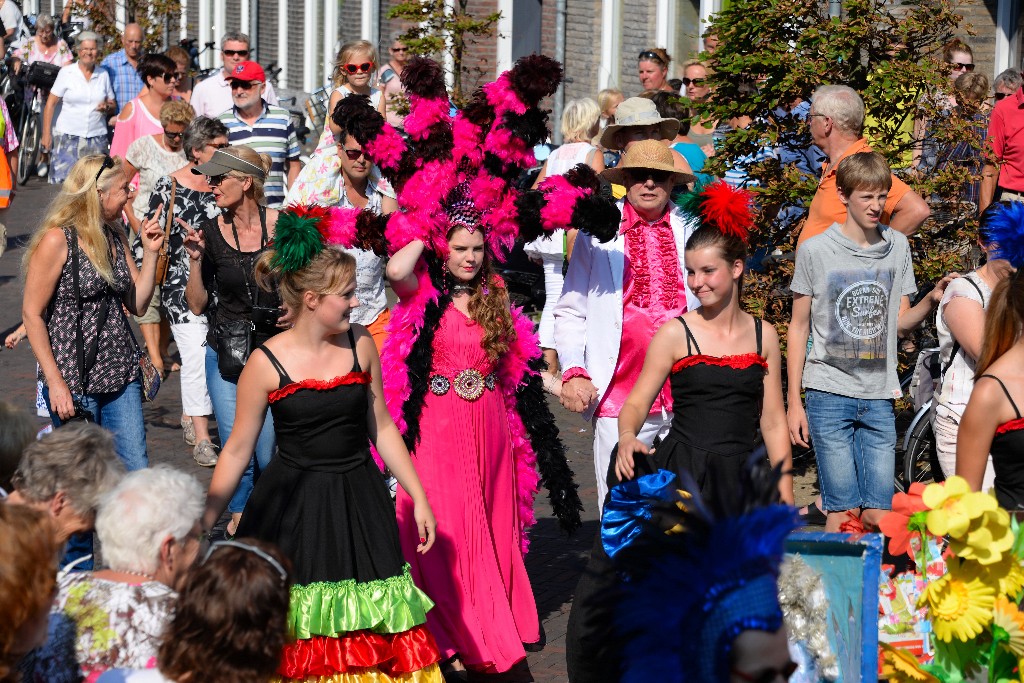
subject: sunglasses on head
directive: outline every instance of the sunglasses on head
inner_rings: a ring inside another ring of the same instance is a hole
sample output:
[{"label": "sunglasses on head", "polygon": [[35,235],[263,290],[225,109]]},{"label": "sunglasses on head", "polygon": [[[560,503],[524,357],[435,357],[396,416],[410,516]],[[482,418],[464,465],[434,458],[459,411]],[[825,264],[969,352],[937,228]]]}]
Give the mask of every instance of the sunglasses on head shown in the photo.
[{"label": "sunglasses on head", "polygon": [[664,63],[662,59],[657,53],[650,51],[644,51],[639,54],[638,61],[655,61],[660,64]]},{"label": "sunglasses on head", "polygon": [[240,89],[249,90],[255,87],[260,81],[248,81],[233,79],[231,82],[230,86],[232,90],[236,89]]},{"label": "sunglasses on head", "polygon": [[704,78],[695,78],[691,79],[685,77],[680,80],[684,86],[688,86],[692,84],[696,86],[701,86],[705,83],[706,79]]},{"label": "sunglasses on head", "polygon": [[951,69],[952,71],[963,70],[969,72],[973,72],[975,65],[972,63],[969,64],[956,62],[947,62],[947,64]]},{"label": "sunglasses on head", "polygon": [[733,668],[730,672],[741,679],[750,683],[772,683],[780,676],[783,680],[788,681],[800,666],[796,662],[789,661],[784,666],[779,669],[771,668],[760,670],[756,675],[747,673]]},{"label": "sunglasses on head", "polygon": [[369,72],[373,66],[373,62],[363,62],[365,63],[358,64],[346,63],[343,68],[350,74]]},{"label": "sunglasses on head", "polygon": [[343,148],[344,153],[350,161],[355,161],[364,155],[364,150],[360,149],[347,149]]},{"label": "sunglasses on head", "polygon": [[659,184],[667,182],[672,176],[673,172],[661,170],[645,169],[630,169],[625,172],[633,183],[645,183],[647,179],[651,179],[654,183]]},{"label": "sunglasses on head", "polygon": [[114,160],[109,156],[105,156],[100,168],[95,177],[93,182],[97,182],[104,171],[110,169],[114,168],[115,164]]},{"label": "sunglasses on head", "polygon": [[249,49],[241,50],[234,50],[224,49],[222,51],[224,55],[231,56],[246,57],[249,53]]}]

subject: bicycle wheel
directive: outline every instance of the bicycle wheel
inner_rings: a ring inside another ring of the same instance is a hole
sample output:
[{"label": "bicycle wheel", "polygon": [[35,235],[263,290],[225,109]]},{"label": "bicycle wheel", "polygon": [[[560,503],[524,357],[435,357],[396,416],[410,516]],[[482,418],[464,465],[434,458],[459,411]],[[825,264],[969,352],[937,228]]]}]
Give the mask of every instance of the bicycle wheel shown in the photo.
[{"label": "bicycle wheel", "polygon": [[906,491],[913,482],[925,483],[940,482],[944,480],[944,476],[938,464],[934,436],[930,419],[926,417],[917,423],[911,433],[907,443],[907,448],[904,454],[902,472],[897,475],[897,488],[902,491]]},{"label": "bicycle wheel", "polygon": [[20,136],[19,159],[17,180],[20,185],[24,185],[35,172],[39,155],[39,145],[41,133],[41,126],[38,112],[27,111],[22,127]]}]

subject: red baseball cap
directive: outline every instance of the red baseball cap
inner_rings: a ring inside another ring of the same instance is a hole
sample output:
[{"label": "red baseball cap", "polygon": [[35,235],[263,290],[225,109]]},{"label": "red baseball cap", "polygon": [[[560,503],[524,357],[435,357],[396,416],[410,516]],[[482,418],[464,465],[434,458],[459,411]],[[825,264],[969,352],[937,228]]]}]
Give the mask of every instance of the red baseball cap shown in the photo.
[{"label": "red baseball cap", "polygon": [[266,82],[266,76],[264,70],[258,63],[251,61],[244,61],[235,66],[229,78],[244,81],[255,81]]}]

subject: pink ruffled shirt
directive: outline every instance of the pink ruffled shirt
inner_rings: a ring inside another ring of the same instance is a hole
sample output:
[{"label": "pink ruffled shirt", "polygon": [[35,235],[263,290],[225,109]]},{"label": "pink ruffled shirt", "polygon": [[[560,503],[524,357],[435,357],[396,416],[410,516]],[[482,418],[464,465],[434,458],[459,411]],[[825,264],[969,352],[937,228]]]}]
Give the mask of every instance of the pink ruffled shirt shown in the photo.
[{"label": "pink ruffled shirt", "polygon": [[[621,339],[615,371],[596,413],[596,417],[617,417],[641,372],[647,349],[654,333],[664,322],[686,312],[685,276],[680,265],[668,210],[653,223],[648,223],[638,215],[629,203],[625,201],[620,229],[625,238],[623,284],[623,310]],[[673,410],[669,382],[666,382],[651,408],[651,414]]]}]

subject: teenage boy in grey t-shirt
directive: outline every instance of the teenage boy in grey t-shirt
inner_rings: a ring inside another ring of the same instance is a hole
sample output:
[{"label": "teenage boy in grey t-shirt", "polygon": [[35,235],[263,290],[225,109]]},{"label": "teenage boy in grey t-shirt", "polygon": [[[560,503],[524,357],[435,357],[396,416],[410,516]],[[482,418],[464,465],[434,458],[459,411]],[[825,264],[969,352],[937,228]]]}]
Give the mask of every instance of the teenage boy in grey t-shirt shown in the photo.
[{"label": "teenage boy in grey t-shirt", "polygon": [[[863,523],[874,526],[891,504],[894,488],[896,431],[893,404],[901,395],[897,373],[897,336],[916,328],[936,306],[950,277],[944,278],[926,298],[911,308],[909,296],[916,292],[908,238],[879,222],[891,184],[891,172],[884,158],[876,152],[852,154],[841,162],[836,172],[838,197],[848,209],[845,224],[834,223],[826,232],[809,239],[799,248],[792,282],[793,310],[788,335],[788,419],[792,443],[807,447],[808,435],[815,446],[823,508],[827,513],[826,531],[837,531],[848,511],[861,517]],[[806,412],[801,402],[801,388],[806,390]],[[807,351],[808,334],[813,331],[813,345]]]}]

